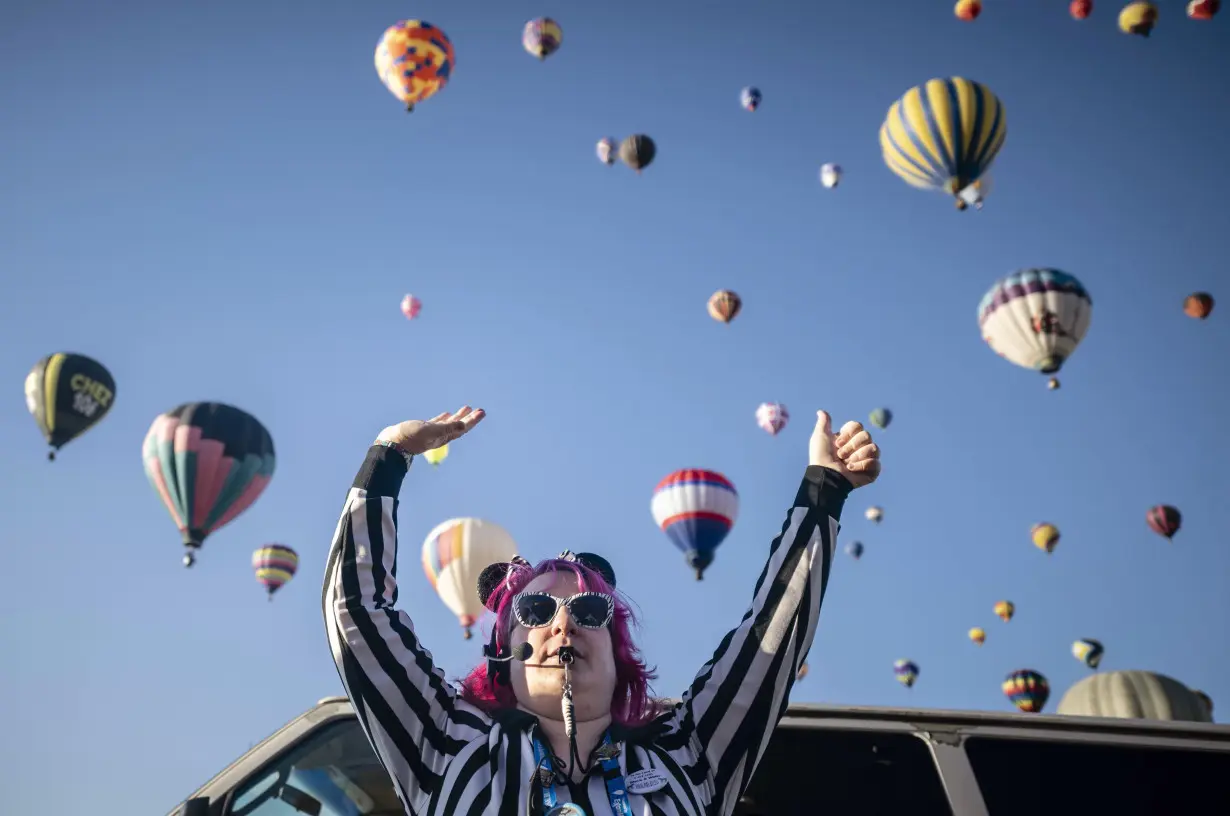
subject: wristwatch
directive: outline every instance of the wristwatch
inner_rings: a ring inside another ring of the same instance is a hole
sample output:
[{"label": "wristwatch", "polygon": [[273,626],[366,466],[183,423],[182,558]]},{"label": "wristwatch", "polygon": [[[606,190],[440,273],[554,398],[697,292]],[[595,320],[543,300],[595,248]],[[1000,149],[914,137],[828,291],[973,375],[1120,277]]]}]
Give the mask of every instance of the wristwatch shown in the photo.
[{"label": "wristwatch", "polygon": [[391,441],[378,439],[373,444],[391,449],[401,454],[405,461],[408,469],[412,466],[414,455],[406,451],[402,446],[395,442]]}]

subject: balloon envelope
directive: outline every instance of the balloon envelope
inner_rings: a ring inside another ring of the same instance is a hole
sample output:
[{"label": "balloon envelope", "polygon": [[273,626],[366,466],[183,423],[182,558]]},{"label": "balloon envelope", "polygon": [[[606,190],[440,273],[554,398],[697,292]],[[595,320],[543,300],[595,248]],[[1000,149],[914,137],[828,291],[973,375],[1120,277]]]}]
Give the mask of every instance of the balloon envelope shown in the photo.
[{"label": "balloon envelope", "polygon": [[410,110],[417,104],[434,95],[448,83],[455,63],[455,52],[452,44],[443,31],[422,20],[403,20],[389,27],[382,36],[377,46],[374,59],[376,70],[384,86]]},{"label": "balloon envelope", "polygon": [[651,502],[651,512],[655,522],[667,535],[675,546],[684,553],[699,580],[714,557],[714,552],[727,536],[737,518],[739,504],[738,495],[734,485],[721,474],[714,471],[702,469],[683,469],[668,475],[655,488]]},{"label": "balloon envelope", "polygon": [[270,598],[297,573],[299,558],[295,550],[287,546],[278,544],[271,544],[256,549],[252,556],[252,564],[257,580],[265,587]]},{"label": "balloon envelope", "polygon": [[472,637],[470,630],[484,610],[477,588],[478,577],[485,568],[494,563],[509,561],[517,552],[517,546],[511,535],[501,526],[480,518],[452,518],[436,526],[425,538],[422,551],[423,567],[428,580],[442,601],[458,617],[465,639]]},{"label": "balloon envelope", "polygon": [[1092,302],[1083,285],[1072,275],[1055,269],[1039,268],[1020,270],[996,282],[984,296],[978,306],[978,320],[983,338],[995,353],[1016,365],[1049,374],[1059,371],[1087,333],[1090,323]]},{"label": "balloon envelope", "polygon": [[99,362],[84,355],[60,352],[43,357],[28,373],[24,385],[26,406],[52,450],[48,457],[54,459],[54,452],[98,423],[108,414],[114,404],[116,385],[111,373]]}]

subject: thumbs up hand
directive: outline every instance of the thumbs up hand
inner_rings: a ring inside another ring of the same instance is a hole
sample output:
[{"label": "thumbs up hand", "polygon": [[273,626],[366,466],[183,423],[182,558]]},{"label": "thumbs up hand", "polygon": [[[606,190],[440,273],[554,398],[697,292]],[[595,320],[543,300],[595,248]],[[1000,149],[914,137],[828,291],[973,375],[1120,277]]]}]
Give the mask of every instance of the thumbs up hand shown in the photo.
[{"label": "thumbs up hand", "polygon": [[809,464],[829,468],[843,475],[856,488],[869,484],[879,477],[881,470],[879,449],[861,423],[853,421],[847,422],[835,436],[832,430],[830,416],[824,411],[818,411],[816,425],[809,441]]}]

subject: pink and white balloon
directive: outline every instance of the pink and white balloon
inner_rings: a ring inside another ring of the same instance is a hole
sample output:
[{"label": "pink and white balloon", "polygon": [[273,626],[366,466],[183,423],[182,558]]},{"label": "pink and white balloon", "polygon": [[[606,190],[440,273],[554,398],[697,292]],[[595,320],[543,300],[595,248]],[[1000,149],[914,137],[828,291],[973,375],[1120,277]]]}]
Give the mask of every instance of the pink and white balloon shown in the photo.
[{"label": "pink and white balloon", "polygon": [[417,317],[421,310],[422,306],[421,300],[415,296],[410,294],[406,294],[401,303],[401,311],[407,319],[413,319]]},{"label": "pink and white balloon", "polygon": [[768,433],[775,436],[785,427],[789,420],[789,413],[784,405],[777,403],[761,403],[756,412],[757,424]]}]

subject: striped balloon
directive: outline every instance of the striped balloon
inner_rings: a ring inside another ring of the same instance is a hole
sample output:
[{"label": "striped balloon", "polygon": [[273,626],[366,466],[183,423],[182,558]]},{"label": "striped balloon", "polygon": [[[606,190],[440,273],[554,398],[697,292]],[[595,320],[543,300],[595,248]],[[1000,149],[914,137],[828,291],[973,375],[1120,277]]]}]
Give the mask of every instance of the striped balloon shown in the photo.
[{"label": "striped balloon", "polygon": [[300,560],[297,554],[291,547],[275,544],[269,544],[256,549],[252,556],[252,565],[258,582],[266,588],[269,600],[272,601],[273,595],[295,575]]},{"label": "striped balloon", "polygon": [[703,572],[712,563],[715,550],[727,536],[736,520],[738,511],[738,495],[734,485],[721,474],[714,471],[699,469],[683,469],[668,475],[656,486],[651,502],[651,511],[655,522],[685,555],[688,563],[695,571],[697,580],[702,580]]},{"label": "striped balloon", "polygon": [[904,659],[900,659],[894,662],[894,674],[897,680],[908,688],[913,686],[919,674],[920,670],[917,664],[910,660]]},{"label": "striped balloon", "polygon": [[183,563],[190,568],[195,562],[195,552],[210,534],[228,523],[253,504],[267,486],[275,470],[276,459],[271,435],[258,420],[240,409],[221,403],[187,403],[158,416],[151,425],[143,444],[143,457],[146,474],[180,531],[186,550]]},{"label": "striped balloon", "polygon": [[1002,685],[1002,691],[1019,710],[1028,713],[1041,713],[1049,697],[1050,691],[1048,682],[1045,676],[1036,671],[1028,669],[1013,671],[1007,676]]},{"label": "striped balloon", "polygon": [[1011,363],[1049,375],[1058,372],[1086,335],[1090,325],[1092,304],[1090,296],[1078,279],[1063,271],[1048,268],[1021,269],[997,281],[984,296],[978,305],[978,323],[984,340],[994,352]]}]

